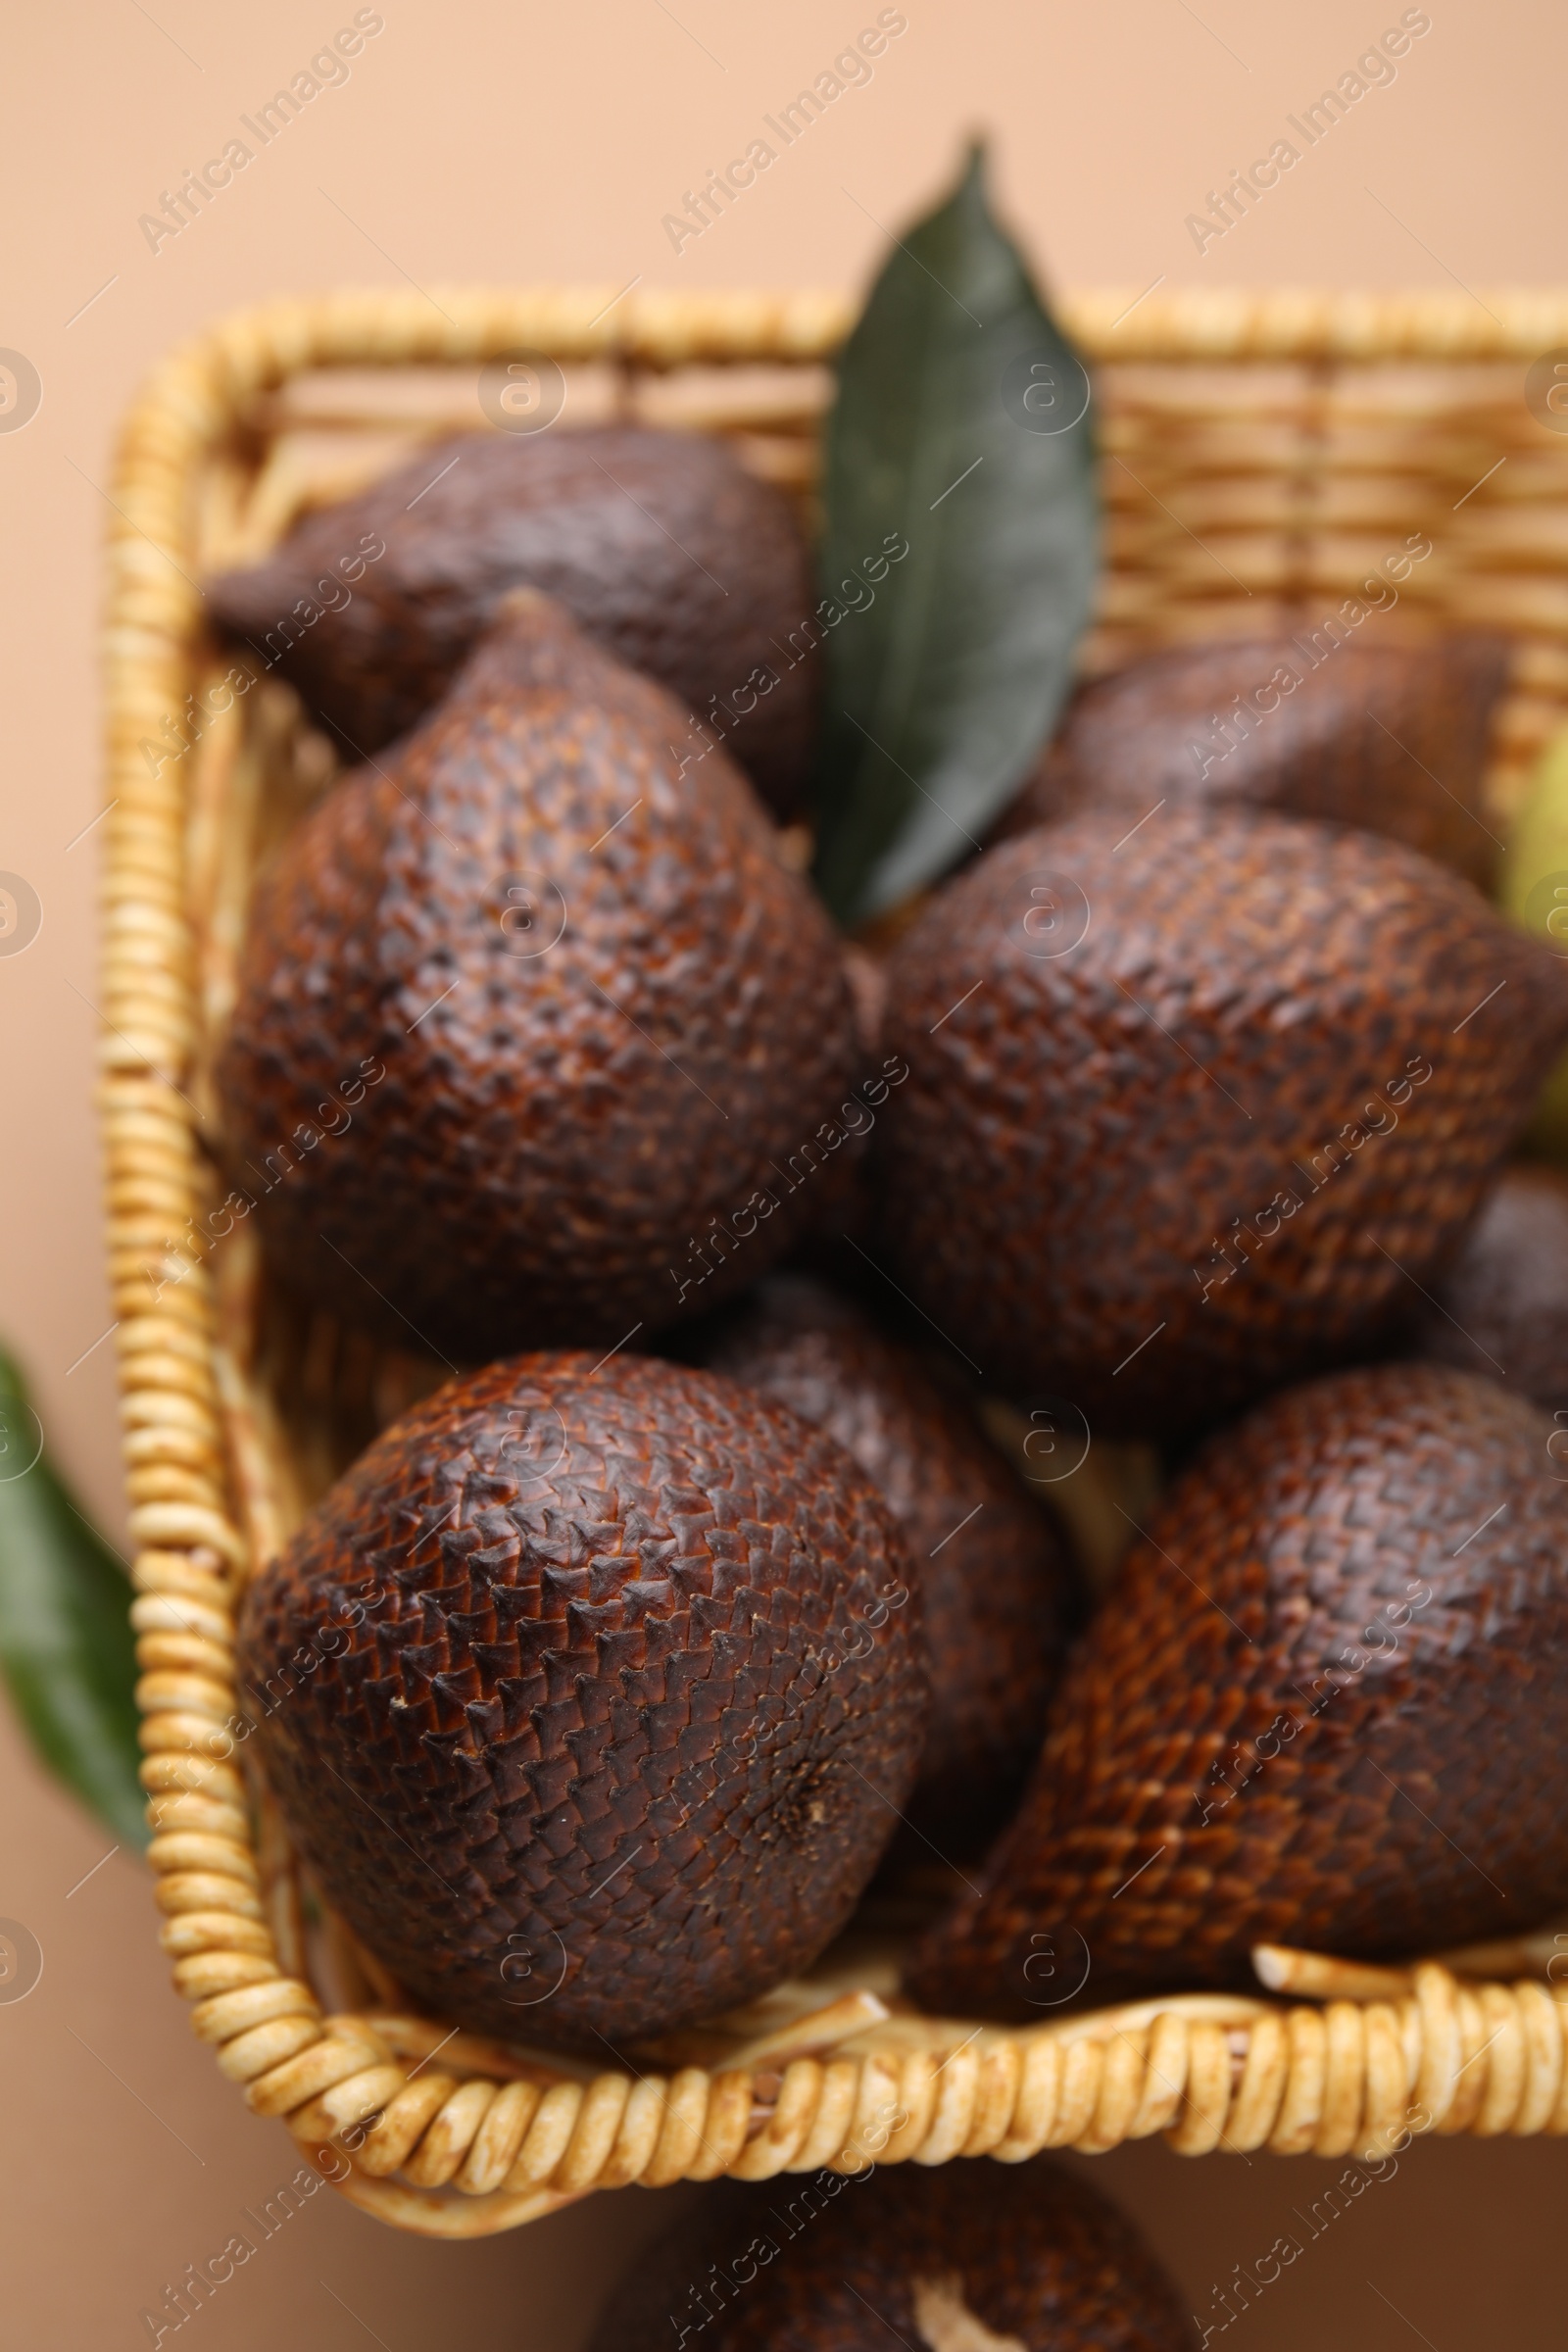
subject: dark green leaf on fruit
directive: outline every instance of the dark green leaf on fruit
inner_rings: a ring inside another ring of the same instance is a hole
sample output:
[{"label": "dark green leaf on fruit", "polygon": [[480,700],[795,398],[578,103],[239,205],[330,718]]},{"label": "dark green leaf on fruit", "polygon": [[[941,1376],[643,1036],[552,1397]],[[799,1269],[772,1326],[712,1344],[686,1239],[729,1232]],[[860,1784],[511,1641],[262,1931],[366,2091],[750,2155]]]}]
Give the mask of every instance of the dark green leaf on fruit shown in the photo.
[{"label": "dark green leaf on fruit", "polygon": [[1099,532],[1088,376],[987,205],[978,148],[954,195],[899,241],[844,352],[827,438],[820,607],[827,671],[816,880],[841,922],[852,926],[928,884],[971,852],[1026,772],[1062,704],[1096,583]]}]

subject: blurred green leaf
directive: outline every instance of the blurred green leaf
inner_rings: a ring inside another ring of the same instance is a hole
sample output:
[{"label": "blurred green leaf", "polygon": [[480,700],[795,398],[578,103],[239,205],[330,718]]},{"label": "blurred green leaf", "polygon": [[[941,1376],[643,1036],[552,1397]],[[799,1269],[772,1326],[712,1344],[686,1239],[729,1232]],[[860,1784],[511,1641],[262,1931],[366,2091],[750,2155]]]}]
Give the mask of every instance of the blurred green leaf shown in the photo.
[{"label": "blurred green leaf", "polygon": [[148,1844],[144,1792],[139,1785],[134,1642],[128,1615],[133,1591],[120,1562],[78,1511],[43,1453],[41,1428],[16,1365],[0,1353],[0,1669],[22,1720],[41,1760],[102,1820],[122,1845],[138,1852]]},{"label": "blurred green leaf", "polygon": [[1070,680],[1073,652],[1090,608],[1099,561],[1098,506],[1086,373],[1034,288],[1021,257],[989,212],[977,147],[954,195],[898,243],[844,352],[827,437],[820,622],[827,629],[824,744],[818,799],[817,885],[842,923],[854,924],[927,883],[960,858],[1014,789],[1051,728]]},{"label": "blurred green leaf", "polygon": [[[1532,772],[1526,796],[1513,820],[1498,880],[1498,896],[1503,908],[1517,923],[1548,939],[1560,955],[1564,952],[1568,902],[1568,728],[1549,738]],[[1568,1054],[1563,1054],[1544,1083],[1523,1149],[1568,1168]]]}]

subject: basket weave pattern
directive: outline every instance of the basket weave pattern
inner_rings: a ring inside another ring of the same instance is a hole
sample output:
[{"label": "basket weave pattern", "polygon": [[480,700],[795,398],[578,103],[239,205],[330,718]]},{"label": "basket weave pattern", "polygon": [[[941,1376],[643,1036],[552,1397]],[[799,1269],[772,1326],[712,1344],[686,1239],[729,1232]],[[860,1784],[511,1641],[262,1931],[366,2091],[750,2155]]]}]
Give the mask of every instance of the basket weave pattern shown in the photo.
[{"label": "basket weave pattern", "polygon": [[[250,1774],[232,1650],[237,1591],[354,1450],[432,1379],[417,1359],[375,1356],[351,1335],[289,1323],[243,1227],[216,1245],[208,1068],[225,1017],[254,860],[330,777],[335,762],[268,683],[218,710],[199,582],[204,570],[264,553],[303,507],[359,486],[432,433],[476,423],[476,368],[519,347],[550,352],[567,371],[568,423],[599,416],[696,424],[731,434],[745,460],[808,502],[829,360],[852,318],[837,296],[629,296],[582,293],[338,296],[243,313],[168,360],[126,421],[117,469],[107,638],[109,770],[102,1102],[150,1813],[163,1939],[197,2029],[257,2113],[280,2117],[346,2196],[404,2228],[456,2236],[507,2229],[597,2187],[985,2154],[1017,2161],[1046,2146],[1100,2150],[1161,2131],[1178,2150],[1377,2151],[1415,2132],[1568,2132],[1568,2008],[1540,1981],[1553,1946],[1489,1955],[1504,1984],[1430,1962],[1400,1971],[1276,1954],[1277,1989],[1312,2000],[1186,1995],[1007,2030],[907,2014],[886,1959],[824,1974],[623,2071],[529,2057],[418,2017],[300,1879],[273,1805]],[[1067,301],[1063,319],[1095,367],[1108,525],[1103,601],[1086,660],[1101,668],[1160,641],[1316,626],[1415,534],[1431,541],[1397,600],[1355,625],[1393,636],[1466,621],[1506,628],[1517,650],[1488,791],[1500,818],[1544,736],[1568,714],[1568,440],[1542,430],[1523,402],[1525,365],[1568,337],[1568,296],[1325,297],[1234,294]]]}]

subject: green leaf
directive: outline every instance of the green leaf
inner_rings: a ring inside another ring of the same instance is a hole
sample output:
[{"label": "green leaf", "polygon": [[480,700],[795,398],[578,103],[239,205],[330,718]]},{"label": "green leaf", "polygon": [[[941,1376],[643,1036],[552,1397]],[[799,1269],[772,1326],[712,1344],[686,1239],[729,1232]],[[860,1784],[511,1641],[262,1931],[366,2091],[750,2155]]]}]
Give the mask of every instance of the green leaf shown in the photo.
[{"label": "green leaf", "polygon": [[[817,884],[841,922],[851,925],[926,884],[961,858],[1012,792],[1050,730],[1069,683],[1073,651],[1088,613],[1098,566],[1098,511],[1086,373],[1034,289],[1021,256],[989,213],[978,147],[955,194],[897,245],[844,352],[827,438],[820,618],[827,629],[824,744],[818,798]],[[903,541],[908,553],[876,577],[881,559]]]},{"label": "green leaf", "polygon": [[122,1846],[139,1851],[148,1843],[144,1792],[139,1785],[134,1642],[128,1613],[133,1592],[120,1562],[78,1511],[43,1453],[41,1429],[17,1367],[0,1352],[0,1669],[26,1731],[41,1760],[96,1813]]}]

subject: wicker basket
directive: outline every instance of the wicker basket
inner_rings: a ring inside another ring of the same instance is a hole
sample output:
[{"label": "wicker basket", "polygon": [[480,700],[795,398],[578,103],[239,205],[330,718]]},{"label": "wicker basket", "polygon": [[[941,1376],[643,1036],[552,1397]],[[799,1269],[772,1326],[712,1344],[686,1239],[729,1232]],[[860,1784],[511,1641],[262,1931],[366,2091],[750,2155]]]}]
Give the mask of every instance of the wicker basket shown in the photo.
[{"label": "wicker basket", "polygon": [[[986,2154],[1014,2161],[1050,2145],[1100,2151],[1161,2131],[1176,2148],[1376,2153],[1415,2132],[1568,2132],[1568,2006],[1554,1996],[1551,1935],[1399,1971],[1274,1952],[1258,1999],[1190,1994],[1009,2030],[917,2017],[897,1996],[897,1950],[853,1934],[808,1980],[614,2072],[486,2042],[417,2015],[303,1880],[268,1793],[250,1778],[231,1657],[236,1589],[379,1425],[431,1385],[439,1369],[300,1316],[270,1293],[245,1227],[213,1246],[209,1062],[232,1001],[235,956],[254,861],[332,776],[333,755],[266,680],[215,712],[206,681],[227,669],[203,634],[201,576],[267,550],[303,507],[360,486],[434,432],[479,426],[478,368],[518,347],[553,354],[568,387],[562,428],[609,416],[693,424],[731,435],[746,462],[808,503],[829,360],[853,315],[841,297],[627,294],[347,294],[236,316],[166,362],[128,418],[119,457],[107,639],[110,792],[103,1055],[110,1239],[133,1537],[146,1764],[163,1939],[199,2034],[259,2114],[284,2118],[313,2161],[352,2201],[407,2229],[456,2237],[504,2230],[598,2187]],[[1568,440],[1538,424],[1524,401],[1525,365],[1568,337],[1568,296],[1396,297],[1224,294],[1072,299],[1064,319],[1095,366],[1109,536],[1093,668],[1167,639],[1315,625],[1416,537],[1432,544],[1366,626],[1391,638],[1471,619],[1507,629],[1518,650],[1489,784],[1500,818],[1543,738],[1568,713]]]}]

